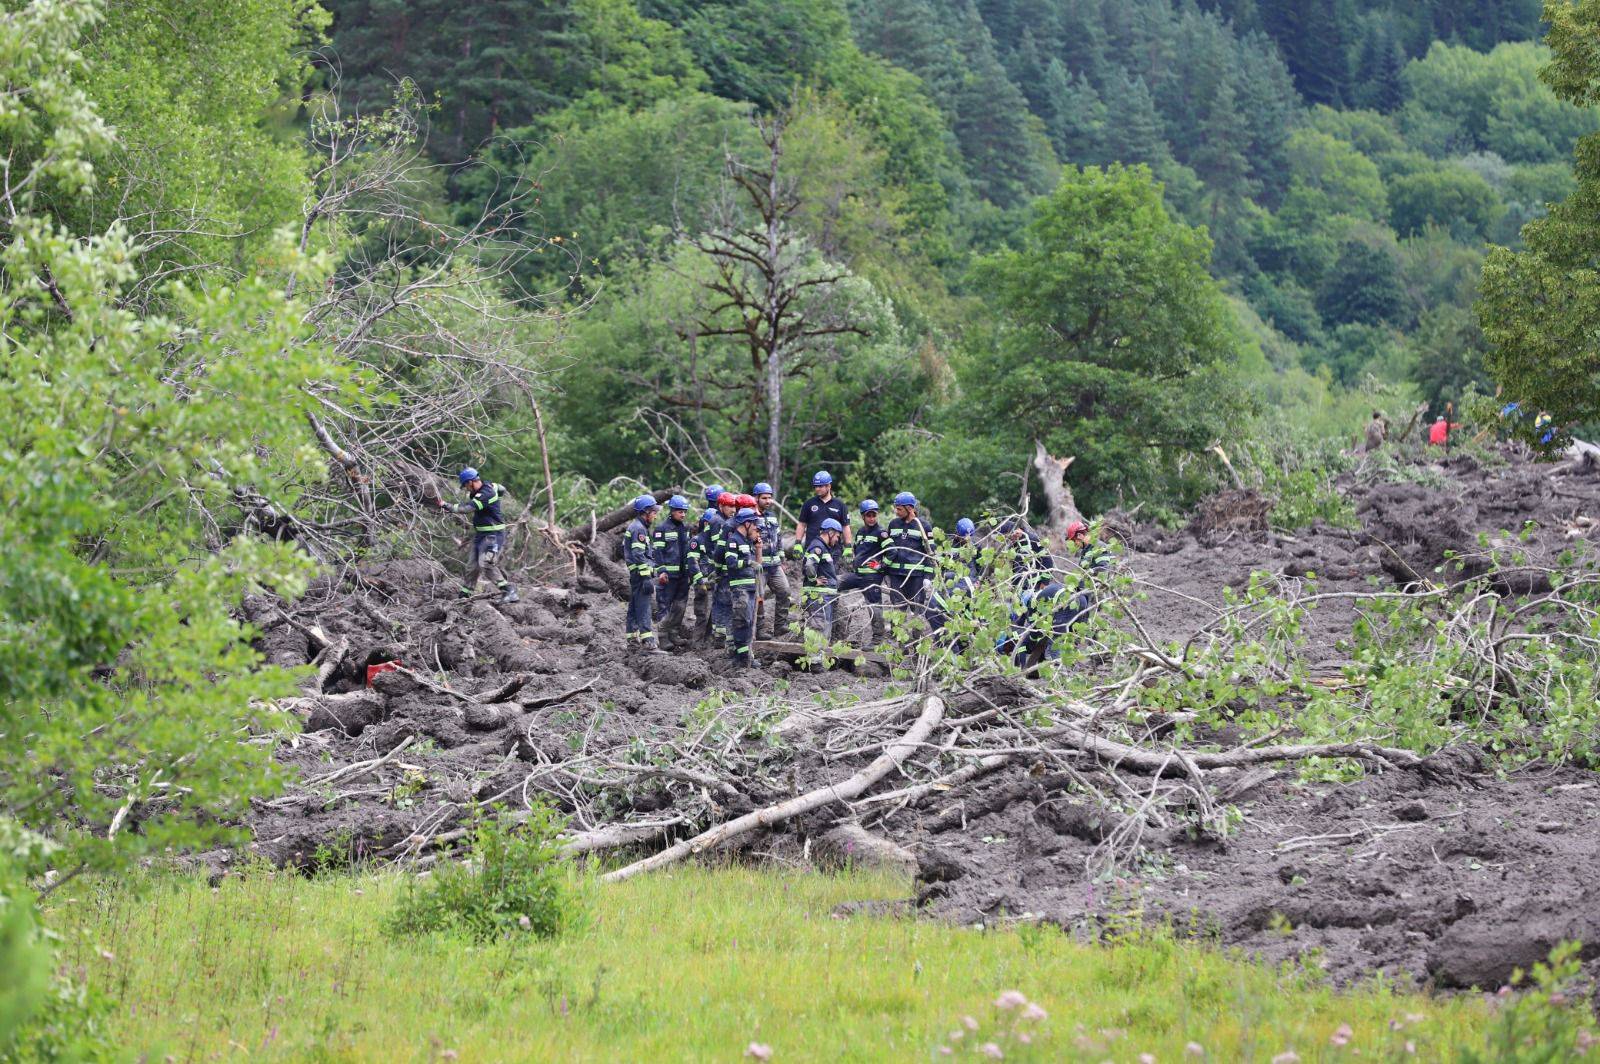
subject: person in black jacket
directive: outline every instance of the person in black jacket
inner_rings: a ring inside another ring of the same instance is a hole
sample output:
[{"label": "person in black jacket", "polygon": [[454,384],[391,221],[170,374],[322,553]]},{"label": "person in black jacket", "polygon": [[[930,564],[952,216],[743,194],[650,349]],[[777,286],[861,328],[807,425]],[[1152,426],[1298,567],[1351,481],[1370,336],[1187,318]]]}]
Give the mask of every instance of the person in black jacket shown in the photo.
[{"label": "person in black jacket", "polygon": [[882,606],[882,586],[885,580],[888,539],[887,529],[879,522],[879,506],[873,499],[862,500],[859,507],[862,517],[862,528],[855,536],[851,558],[853,570],[842,578],[839,585],[841,594],[860,590],[868,608],[871,646],[883,642],[885,631]]},{"label": "person in black jacket", "polygon": [[736,668],[758,668],[752,648],[756,615],[757,564],[753,542],[759,535],[757,527],[759,516],[753,508],[740,509],[726,524],[720,536],[720,571],[726,584],[731,602],[730,633],[732,656]]},{"label": "person in black jacket", "polygon": [[667,501],[668,518],[656,524],[652,540],[652,550],[656,582],[654,623],[659,638],[670,642],[673,649],[678,649],[687,643],[687,633],[684,628],[684,618],[688,603],[691,577],[690,558],[694,534],[687,520],[689,504],[682,496],[674,495]]},{"label": "person in black jacket", "polygon": [[652,495],[644,494],[634,500],[632,506],[635,516],[624,530],[622,543],[624,560],[629,573],[629,601],[626,624],[626,635],[630,649],[658,650],[653,628],[656,573],[652,557],[650,527],[661,510]]},{"label": "person in black jacket", "polygon": [[498,483],[486,483],[474,468],[468,467],[459,471],[459,482],[468,495],[467,502],[448,505],[442,498],[435,500],[439,508],[454,513],[471,513],[474,531],[470,567],[460,590],[460,596],[464,599],[473,595],[481,576],[492,580],[501,592],[501,602],[513,603],[519,600],[516,589],[505,577],[499,565],[499,559],[504,550],[506,526],[501,507],[504,490]]}]

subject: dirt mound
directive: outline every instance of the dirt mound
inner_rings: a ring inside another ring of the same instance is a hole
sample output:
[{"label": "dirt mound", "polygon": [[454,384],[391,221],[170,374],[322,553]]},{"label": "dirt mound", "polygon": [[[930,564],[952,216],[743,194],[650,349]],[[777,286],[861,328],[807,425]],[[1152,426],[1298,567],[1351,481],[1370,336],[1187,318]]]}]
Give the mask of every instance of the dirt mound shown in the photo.
[{"label": "dirt mound", "polygon": [[[1471,751],[1450,750],[1408,766],[1403,751],[1371,754],[1372,772],[1355,784],[1301,786],[1291,765],[1172,762],[1168,718],[1144,717],[1144,747],[1109,746],[1081,725],[1056,725],[1047,757],[1010,753],[1040,692],[1025,677],[977,677],[945,698],[938,732],[848,804],[830,800],[717,847],[820,862],[869,858],[895,867],[915,860],[921,910],[953,920],[1044,919],[1092,933],[1132,910],[1271,958],[1304,957],[1343,980],[1375,971],[1445,986],[1495,986],[1566,936],[1600,944],[1598,777],[1577,769],[1535,769],[1501,779]],[[307,728],[277,753],[298,780],[282,798],[257,804],[249,821],[261,856],[296,867],[377,857],[425,864],[452,850],[474,803],[520,808],[541,795],[572,815],[576,852],[636,844],[642,852],[810,792],[820,793],[882,762],[926,703],[865,673],[800,671],[778,659],[757,676],[731,673],[718,650],[640,657],[624,651],[621,575],[600,541],[588,569],[521,581],[523,602],[456,601],[452,576],[431,562],[396,561],[322,580],[293,608],[261,598],[245,603],[269,661],[317,669],[304,697],[290,703]],[[1345,479],[1358,526],[1270,532],[1260,496],[1228,492],[1183,531],[1129,526],[1123,568],[1135,577],[1143,629],[1157,644],[1188,638],[1255,569],[1326,592],[1458,580],[1487,571],[1486,552],[1526,557],[1500,569],[1504,592],[1539,591],[1540,565],[1587,539],[1600,512],[1600,481],[1581,469],[1564,474],[1508,456],[1389,464]],[[1109,803],[1088,798],[1112,763],[1123,787],[1193,791],[1199,817],[1229,806],[1243,814],[1220,843],[1191,817],[1140,816],[1137,794]],[[1307,616],[1305,658],[1314,670],[1337,670],[1358,607],[1335,595]],[[954,769],[946,755],[960,738],[980,751]]]}]

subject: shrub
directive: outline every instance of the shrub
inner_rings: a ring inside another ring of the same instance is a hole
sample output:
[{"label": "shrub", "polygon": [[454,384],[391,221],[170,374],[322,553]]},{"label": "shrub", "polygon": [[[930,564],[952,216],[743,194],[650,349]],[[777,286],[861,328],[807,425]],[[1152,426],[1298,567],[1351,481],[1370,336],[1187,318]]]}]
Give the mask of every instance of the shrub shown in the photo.
[{"label": "shrub", "polygon": [[561,860],[558,838],[566,820],[544,805],[535,805],[520,828],[497,810],[493,814],[475,813],[470,830],[470,861],[441,867],[430,879],[411,881],[384,925],[391,935],[411,935],[435,932],[459,932],[481,941],[512,933],[528,932],[551,938],[578,924],[582,908],[566,863]]},{"label": "shrub", "polygon": [[[1509,986],[1500,991],[1506,1001],[1490,1030],[1482,1053],[1467,1049],[1461,1058],[1468,1064],[1540,1064],[1577,1059],[1600,1041],[1595,1035],[1595,1019],[1578,985],[1582,976],[1580,943],[1567,941],[1554,947],[1547,962],[1534,965],[1531,988],[1519,997],[1512,997]],[[1512,985],[1523,984],[1523,974],[1519,969],[1512,975]]]}]

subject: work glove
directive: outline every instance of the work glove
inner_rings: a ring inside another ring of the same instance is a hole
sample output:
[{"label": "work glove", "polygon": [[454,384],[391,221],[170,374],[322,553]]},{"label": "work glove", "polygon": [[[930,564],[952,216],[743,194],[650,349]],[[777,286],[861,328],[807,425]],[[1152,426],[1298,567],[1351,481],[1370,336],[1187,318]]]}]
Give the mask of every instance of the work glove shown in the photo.
[{"label": "work glove", "polygon": [[802,557],[804,552],[804,547],[798,542],[794,542],[789,549],[789,556],[794,559],[798,559]]}]

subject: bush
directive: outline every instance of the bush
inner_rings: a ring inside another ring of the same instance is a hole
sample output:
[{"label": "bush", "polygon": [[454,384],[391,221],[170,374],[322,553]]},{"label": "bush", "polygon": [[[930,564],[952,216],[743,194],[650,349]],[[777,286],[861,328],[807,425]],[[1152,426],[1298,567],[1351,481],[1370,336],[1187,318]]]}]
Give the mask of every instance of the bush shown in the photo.
[{"label": "bush", "polygon": [[[1598,1043],[1594,1017],[1581,991],[1581,945],[1576,942],[1564,942],[1552,949],[1548,962],[1535,964],[1532,976],[1533,987],[1519,997],[1511,997],[1509,986],[1500,991],[1506,1002],[1490,1030],[1482,1053],[1467,1050],[1462,1057],[1467,1064],[1537,1064],[1577,1059]],[[1519,969],[1512,975],[1512,985],[1523,984],[1523,974]]]},{"label": "bush", "polygon": [[430,879],[411,881],[384,925],[390,935],[412,935],[436,932],[461,932],[481,941],[512,933],[530,932],[542,937],[553,937],[577,925],[582,911],[579,899],[556,840],[566,820],[544,805],[535,805],[518,831],[508,816],[475,813],[470,832],[470,862],[442,866]]}]

